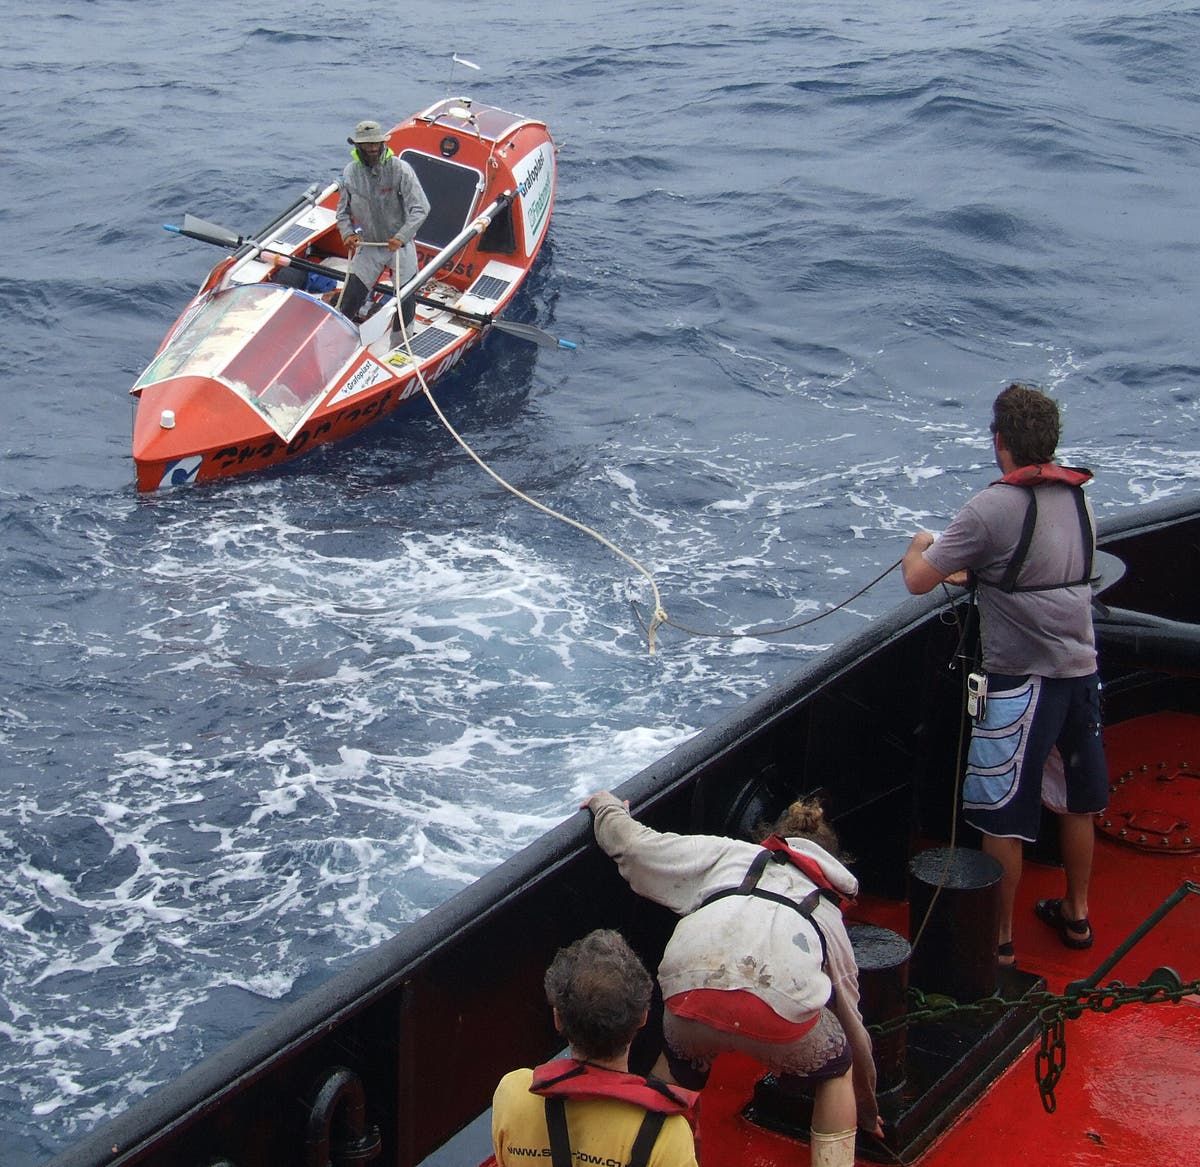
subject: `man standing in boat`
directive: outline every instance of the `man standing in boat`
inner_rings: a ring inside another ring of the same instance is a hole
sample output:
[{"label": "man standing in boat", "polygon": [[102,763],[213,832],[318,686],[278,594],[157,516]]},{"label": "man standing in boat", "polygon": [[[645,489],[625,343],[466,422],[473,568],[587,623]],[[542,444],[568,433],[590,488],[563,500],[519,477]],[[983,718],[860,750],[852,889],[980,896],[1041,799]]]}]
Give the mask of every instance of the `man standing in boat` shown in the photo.
[{"label": "man standing in boat", "polygon": [[1035,912],[1068,947],[1080,949],[1092,945],[1088,898],[1094,843],[1094,815],[1108,804],[1108,774],[1101,736],[1099,691],[1090,584],[1095,547],[1094,518],[1082,489],[1092,473],[1053,462],[1060,433],[1059,409],[1047,395],[1026,385],[1012,384],[995,398],[991,430],[996,461],[1004,476],[970,499],[938,539],[925,530],[914,534],[901,565],[907,590],[922,595],[943,582],[973,584],[979,608],[983,657],[981,670],[968,678],[972,736],[963,790],[964,819],[983,833],[983,850],[1002,864],[998,961],[1002,968],[1014,966],[1013,907],[1022,871],[1024,841],[1036,841],[1042,802],[1058,815],[1066,885],[1064,897],[1038,901]]},{"label": "man standing in boat", "polygon": [[[412,167],[395,155],[387,145],[387,137],[378,121],[366,120],[359,122],[347,142],[353,146],[353,158],[344,169],[336,215],[339,230],[351,256],[347,280],[337,307],[353,321],[385,267],[391,265],[396,289],[417,273],[417,258],[414,240],[431,207]],[[402,305],[404,325],[410,325],[416,309],[411,298]]]}]

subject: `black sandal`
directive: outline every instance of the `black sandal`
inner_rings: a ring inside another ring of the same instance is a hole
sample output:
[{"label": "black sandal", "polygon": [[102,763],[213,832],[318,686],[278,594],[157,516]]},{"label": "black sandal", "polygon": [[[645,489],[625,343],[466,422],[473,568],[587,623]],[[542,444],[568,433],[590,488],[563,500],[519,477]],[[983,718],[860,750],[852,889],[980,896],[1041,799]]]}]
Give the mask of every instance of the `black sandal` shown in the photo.
[{"label": "black sandal", "polygon": [[1063,913],[1062,908],[1063,901],[1059,898],[1038,900],[1034,912],[1040,920],[1058,932],[1062,943],[1069,948],[1080,950],[1089,948],[1093,945],[1094,935],[1087,917],[1077,920],[1068,919]]}]

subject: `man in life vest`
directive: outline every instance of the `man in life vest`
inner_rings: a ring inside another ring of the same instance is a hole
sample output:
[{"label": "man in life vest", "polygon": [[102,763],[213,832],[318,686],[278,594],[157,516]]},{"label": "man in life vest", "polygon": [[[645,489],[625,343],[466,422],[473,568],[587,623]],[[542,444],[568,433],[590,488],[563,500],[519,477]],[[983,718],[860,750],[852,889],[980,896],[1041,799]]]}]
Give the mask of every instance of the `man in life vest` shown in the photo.
[{"label": "man in life vest", "polygon": [[880,1135],[871,1041],[859,1013],[858,969],[841,913],[841,902],[857,894],[858,882],[838,858],[838,840],[815,799],[796,801],[754,842],[717,836],[661,833],[635,821],[625,803],[603,790],[583,803],[593,813],[595,838],[635,892],[681,915],[657,969],[664,1002],[663,1029],[664,1049],[654,1073],[690,1089],[702,1090],[719,1053],[736,1051],[752,1057],[777,1075],[783,1091],[812,1092],[812,1167],[852,1167],[858,1129]]},{"label": "man in life vest", "polygon": [[502,1078],[494,1094],[492,1116],[493,1160],[501,1167],[515,1167],[535,1161],[566,1167],[582,1163],[619,1164],[623,1167],[698,1167],[690,1124],[696,1097],[692,1092],[628,1072],[629,1045],[647,1019],[653,981],[620,933],[598,929],[559,951],[545,974],[545,989],[556,1027],[569,1044],[569,1055],[536,1068],[514,1070]]},{"label": "man in life vest", "polygon": [[1100,691],[1093,625],[1090,580],[1095,549],[1094,517],[1081,487],[1092,478],[1090,471],[1060,466],[1053,461],[1061,430],[1058,405],[1040,390],[1015,382],[995,397],[991,429],[995,458],[1003,476],[970,499],[938,539],[925,530],[914,534],[901,565],[907,590],[922,595],[943,582],[974,584],[980,617],[982,668],[968,677],[972,735],[963,791],[964,819],[983,833],[983,849],[1002,865],[998,964],[1013,967],[1013,907],[1022,872],[1023,842],[1036,840],[1042,802],[1058,815],[1066,883],[1063,897],[1038,901],[1034,912],[1072,949],[1092,945],[1088,898],[1094,843],[1094,815],[1108,804],[1108,774],[1101,736]]},{"label": "man in life vest", "polygon": [[[352,147],[352,159],[344,168],[336,216],[338,229],[351,257],[347,279],[338,304],[339,310],[353,321],[385,268],[391,265],[396,289],[417,273],[417,257],[414,239],[431,207],[412,167],[395,155],[387,144],[387,137],[378,121],[365,120],[358,123],[347,141]],[[415,315],[415,304],[409,297],[401,307],[406,327]]]}]

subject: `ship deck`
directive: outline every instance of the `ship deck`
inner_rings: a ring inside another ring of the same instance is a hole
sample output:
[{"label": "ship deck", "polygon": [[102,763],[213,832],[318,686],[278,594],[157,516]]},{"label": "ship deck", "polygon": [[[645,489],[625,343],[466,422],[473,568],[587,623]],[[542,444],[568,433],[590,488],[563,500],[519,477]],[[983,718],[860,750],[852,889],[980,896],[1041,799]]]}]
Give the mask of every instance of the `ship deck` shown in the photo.
[{"label": "ship deck", "polygon": [[[1055,1110],[1049,1114],[1041,1103],[1035,1072],[1040,1041],[1038,1033],[982,1096],[912,1162],[922,1167],[1052,1161],[1058,1167],[1097,1167],[1101,1164],[1154,1163],[1159,1167],[1193,1167],[1200,1152],[1200,999],[1193,996],[1176,1003],[1130,1004],[1108,1013],[1089,1011],[1066,1023],[1066,1063],[1054,1092]],[[1060,994],[1068,984],[1084,980],[1186,880],[1200,885],[1200,852],[1152,853],[1098,834],[1090,901],[1096,944],[1082,951],[1068,949],[1033,913],[1036,900],[1062,893],[1062,873],[1057,867],[1027,860],[1017,902],[1015,942],[1019,969],[1043,976],[1047,991]],[[718,1062],[701,1100],[701,1163],[767,1167],[810,1162],[807,1145],[753,1124],[742,1115],[762,1069],[746,1058],[725,1054]],[[1111,727],[1105,732],[1111,772],[1117,775],[1150,766],[1176,820],[1200,828],[1200,777],[1190,772],[1191,758],[1200,766],[1200,719],[1169,713]],[[1162,965],[1174,969],[1185,983],[1200,978],[1200,895],[1188,895],[1100,980],[1135,986]],[[907,933],[907,904],[863,898],[849,918]],[[859,1163],[898,1161],[881,1148],[869,1158],[860,1153]]]}]

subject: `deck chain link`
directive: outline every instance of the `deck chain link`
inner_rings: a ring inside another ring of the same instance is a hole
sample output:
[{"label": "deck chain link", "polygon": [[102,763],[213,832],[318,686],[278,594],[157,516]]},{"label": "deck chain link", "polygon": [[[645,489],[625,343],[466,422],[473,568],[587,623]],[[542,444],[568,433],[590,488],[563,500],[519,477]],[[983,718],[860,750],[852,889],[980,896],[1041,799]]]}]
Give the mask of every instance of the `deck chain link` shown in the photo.
[{"label": "deck chain link", "polygon": [[1054,1091],[1066,1068],[1066,1021],[1079,1018],[1085,1011],[1106,1014],[1130,1004],[1179,1004],[1184,997],[1200,995],[1200,978],[1171,986],[1151,981],[1131,986],[1117,980],[1103,986],[1054,994],[1044,990],[1028,992],[1015,999],[993,995],[967,1004],[909,987],[908,1000],[914,1007],[904,1014],[866,1027],[874,1035],[883,1036],[906,1027],[943,1021],[953,1018],[978,1017],[1015,1008],[1036,1009],[1042,1026],[1041,1046],[1035,1061],[1035,1075],[1043,1106],[1047,1113],[1053,1113],[1056,1107]]}]

